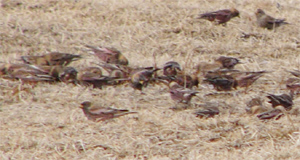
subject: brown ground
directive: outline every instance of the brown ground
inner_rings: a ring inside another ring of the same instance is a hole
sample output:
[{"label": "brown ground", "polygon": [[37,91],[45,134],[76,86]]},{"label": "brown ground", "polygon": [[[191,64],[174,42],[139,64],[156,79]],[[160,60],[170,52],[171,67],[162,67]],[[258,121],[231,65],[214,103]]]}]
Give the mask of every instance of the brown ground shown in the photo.
[{"label": "brown ground", "polygon": [[[203,1],[147,0],[143,1],[133,0],[103,0],[99,1],[87,0],[75,1],[43,0],[3,1],[0,10],[0,58],[2,62],[18,63],[21,55],[37,55],[52,51],[56,51],[80,54],[85,58],[70,64],[76,68],[89,66],[98,61],[86,52],[83,44],[110,46],[116,47],[123,52],[133,66],[151,66],[155,63],[152,54],[156,54],[156,63],[160,66],[170,60],[178,61],[185,69],[187,73],[193,72],[193,67],[201,61],[210,62],[221,55],[239,58],[243,63],[235,68],[245,71],[253,71],[266,70],[274,72],[265,75],[249,88],[246,94],[243,89],[231,90],[230,94],[207,94],[217,92],[207,85],[202,84],[197,88],[201,92],[191,103],[215,102],[220,104],[221,114],[213,118],[199,119],[193,113],[195,108],[179,111],[169,110],[174,104],[169,95],[167,87],[163,85],[151,85],[144,90],[146,96],[136,92],[129,86],[106,87],[101,90],[61,83],[52,84],[40,83],[35,86],[28,84],[23,85],[18,81],[0,79],[0,159],[300,159],[300,135],[299,129],[300,122],[298,112],[300,101],[295,96],[293,113],[278,120],[260,121],[255,115],[247,114],[245,110],[246,102],[257,96],[263,97],[265,107],[272,107],[267,102],[266,93],[288,93],[283,82],[291,75],[283,69],[300,69],[299,49],[300,38],[299,27],[300,1],[268,1],[262,2],[258,0],[248,1],[218,1],[213,0]],[[129,109],[139,113],[135,115],[129,115],[105,122],[95,123],[87,120],[79,107],[79,103],[86,100],[101,102],[106,106]],[[241,13],[241,18],[235,18],[225,26],[215,25],[208,21],[195,19],[197,14],[235,6]],[[286,18],[291,24],[279,28],[274,32],[257,27],[254,13],[258,7],[278,18]],[[243,32],[258,35],[246,39],[241,37]],[[19,87],[23,87],[23,91],[17,92]]]}]

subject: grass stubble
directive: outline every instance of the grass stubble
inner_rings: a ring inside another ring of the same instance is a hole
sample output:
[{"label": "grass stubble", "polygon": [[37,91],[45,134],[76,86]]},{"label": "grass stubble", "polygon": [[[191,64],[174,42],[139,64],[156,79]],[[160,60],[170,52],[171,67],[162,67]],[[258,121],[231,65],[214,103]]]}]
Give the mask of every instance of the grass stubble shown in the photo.
[{"label": "grass stubble", "polygon": [[[198,103],[213,102],[219,104],[220,114],[213,118],[199,119],[193,114],[194,109],[175,111],[168,109],[174,105],[165,85],[150,85],[144,89],[145,96],[135,91],[128,84],[115,87],[105,87],[101,90],[61,83],[50,84],[42,83],[35,85],[25,84],[21,86],[21,82],[0,79],[0,159],[300,159],[299,111],[299,99],[297,95],[294,100],[294,113],[277,120],[261,121],[254,115],[247,114],[245,110],[246,102],[255,97],[263,97],[265,106],[271,108],[266,99],[266,93],[286,93],[284,82],[290,75],[284,69],[299,69],[299,45],[300,41],[299,22],[300,3],[296,1],[250,1],[214,1],[172,1],[148,0],[144,1],[128,0],[107,0],[97,1],[89,0],[75,1],[41,0],[9,1],[3,0],[0,10],[0,62],[18,63],[21,55],[37,55],[52,51],[81,54],[84,58],[71,64],[75,69],[93,65],[98,60],[86,52],[84,45],[96,45],[111,46],[120,50],[129,60],[131,66],[161,66],[166,62],[172,60],[177,61],[183,66],[186,73],[193,73],[193,67],[202,61],[210,62],[221,55],[239,58],[243,63],[236,66],[237,69],[245,71],[257,71],[261,70],[274,71],[263,76],[249,88],[247,92],[242,89],[233,90],[230,95],[224,94],[208,94],[216,91],[204,83],[197,88],[201,92],[192,100],[193,104]],[[111,107],[128,109],[139,113],[99,123],[88,121],[79,107],[80,103],[87,100],[98,102]],[[214,24],[208,21],[195,19],[199,13],[233,7],[238,8],[242,18],[234,18],[224,26]],[[271,31],[257,27],[254,13],[259,7],[275,17],[285,19],[292,24],[283,26]],[[258,35],[248,38],[242,38],[243,32]]]}]

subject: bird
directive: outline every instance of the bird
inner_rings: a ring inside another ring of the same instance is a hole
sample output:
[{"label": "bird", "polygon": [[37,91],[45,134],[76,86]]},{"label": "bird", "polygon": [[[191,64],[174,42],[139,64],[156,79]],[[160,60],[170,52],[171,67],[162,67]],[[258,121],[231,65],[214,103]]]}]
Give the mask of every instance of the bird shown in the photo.
[{"label": "bird", "polygon": [[205,118],[214,117],[216,114],[217,116],[220,112],[217,106],[207,106],[203,107],[203,109],[200,109],[193,113],[196,114],[196,117],[201,117],[199,118],[207,117]]},{"label": "bird", "polygon": [[58,72],[58,77],[59,81],[66,83],[71,83],[76,84],[78,82],[77,79],[77,75],[78,71],[75,68],[71,67],[66,67],[64,68]]},{"label": "bird", "polygon": [[215,60],[216,62],[221,64],[223,68],[232,69],[234,68],[234,66],[241,63],[239,59],[232,57],[221,56]]},{"label": "bird", "polygon": [[194,87],[192,86],[194,86],[198,87],[199,83],[199,81],[197,75],[193,75],[181,74],[176,76],[174,81],[176,82],[180,85],[187,88],[191,88],[190,89]]},{"label": "bird", "polygon": [[212,84],[217,91],[229,91],[233,89],[231,88],[235,88],[236,89],[238,85],[238,83],[232,76],[228,75],[212,74],[208,74],[207,76],[206,74],[204,81],[209,83]]},{"label": "bird", "polygon": [[280,105],[284,107],[287,110],[291,110],[294,103],[293,102],[293,94],[291,91],[289,95],[287,94],[276,95],[272,94],[268,94],[267,98],[270,100],[267,102],[271,103],[273,108],[274,108]]},{"label": "bird", "polygon": [[214,21],[218,23],[219,24],[226,24],[226,22],[227,22],[231,19],[235,17],[239,17],[239,11],[237,9],[233,8],[229,9],[225,9],[212,12],[208,12],[203,14],[200,14],[198,18],[197,16],[197,19],[205,19],[210,21]]},{"label": "bird", "polygon": [[55,81],[55,78],[48,74],[48,72],[44,71],[37,67],[33,65],[23,64],[17,64],[7,63],[9,64],[4,64],[4,65],[0,67],[0,73],[1,77],[9,79],[14,79],[21,80],[24,82],[35,82],[44,81],[51,82]]},{"label": "bird", "polygon": [[77,82],[76,78],[78,73],[76,69],[72,67],[63,66],[59,65],[51,66],[39,66],[35,65],[39,70],[44,72],[50,75],[57,81],[68,83],[75,83]]},{"label": "bird", "polygon": [[124,77],[126,76],[128,77],[131,72],[132,72],[133,68],[129,66],[125,65],[114,64],[108,63],[101,63],[97,65],[99,66],[104,69],[104,70],[108,72],[108,74],[113,74],[111,73],[115,71],[119,71],[123,72]]},{"label": "bird", "polygon": [[298,78],[290,78],[286,81],[286,85],[287,89],[288,89],[294,94],[295,92],[295,94],[299,93],[300,89],[300,79]]},{"label": "bird", "polygon": [[128,59],[118,50],[117,49],[112,47],[112,48],[105,47],[99,46],[99,47],[87,45],[85,46],[90,49],[92,51],[91,54],[95,55],[97,57],[102,61],[106,63],[118,64],[123,65],[128,65],[129,63]]},{"label": "bird", "polygon": [[170,61],[166,62],[163,66],[163,74],[166,76],[176,76],[177,74],[177,73],[181,72],[182,69],[181,68],[180,64],[178,62],[174,61]]},{"label": "bird", "polygon": [[191,99],[195,96],[196,96],[197,93],[199,93],[199,91],[192,90],[188,88],[185,88],[180,85],[176,82],[171,82],[169,85],[170,88],[169,91],[172,99],[178,103],[182,103],[186,104],[190,103]]},{"label": "bird", "polygon": [[105,85],[107,84],[109,80],[113,80],[109,77],[105,76],[102,75],[102,70],[98,67],[89,67],[79,70],[79,71],[77,75],[77,79],[79,84],[86,86],[90,86],[89,85],[93,86],[93,88],[97,88],[101,89],[103,85]]},{"label": "bird", "polygon": [[257,19],[257,23],[259,27],[266,28],[270,30],[285,24],[290,24],[286,22],[285,23],[285,19],[277,19],[271,16],[266,14],[262,9],[257,9],[256,13],[255,14]]},{"label": "bird", "polygon": [[72,62],[73,61],[75,61],[81,58],[82,58],[81,55],[72,54],[66,53],[55,52],[51,52],[46,54],[38,56],[21,56],[21,60],[22,59],[24,63],[28,64],[41,65],[49,65],[47,66],[61,65],[65,66]]},{"label": "bird", "polygon": [[275,118],[277,120],[283,116],[284,114],[283,115],[282,110],[278,109],[274,109],[258,114],[257,117],[262,120],[263,120]]},{"label": "bird", "polygon": [[259,71],[255,72],[232,72],[231,74],[237,82],[238,87],[246,87],[246,88],[253,84],[254,82],[262,76],[264,76],[262,75],[269,72],[266,71]]},{"label": "bird", "polygon": [[143,86],[144,87],[147,87],[148,84],[152,78],[153,73],[161,69],[157,68],[155,68],[145,69],[147,68],[131,73],[130,82],[131,82],[131,86],[135,89],[142,91]]},{"label": "bird", "polygon": [[164,80],[168,82],[168,83],[175,82],[179,85],[183,87],[190,88],[190,89],[194,87],[192,86],[196,86],[196,88],[199,84],[199,81],[197,76],[196,74],[188,75],[180,73],[178,75],[174,76],[158,76],[157,79],[160,80]]},{"label": "bird", "polygon": [[257,97],[253,98],[249,101],[246,104],[246,111],[249,113],[253,114],[260,113],[266,111],[267,108],[263,105],[263,102],[261,98],[260,97]]},{"label": "bird", "polygon": [[136,112],[132,112],[126,109],[116,109],[108,107],[104,107],[99,104],[91,104],[93,103],[89,101],[85,101],[83,102],[82,102],[80,107],[87,118],[89,120],[97,122],[115,118],[129,114],[138,113]]}]

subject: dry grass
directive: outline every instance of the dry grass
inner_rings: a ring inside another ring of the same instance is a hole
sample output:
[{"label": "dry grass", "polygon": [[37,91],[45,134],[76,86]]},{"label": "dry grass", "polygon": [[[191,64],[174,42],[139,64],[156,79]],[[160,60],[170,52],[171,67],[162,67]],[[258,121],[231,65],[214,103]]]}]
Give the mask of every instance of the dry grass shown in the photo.
[{"label": "dry grass", "polygon": [[[202,1],[193,0],[187,1],[163,0],[103,0],[99,1],[89,0],[73,1],[45,0],[3,1],[0,11],[0,57],[2,62],[17,63],[20,55],[37,55],[52,51],[82,54],[85,58],[70,65],[78,68],[91,65],[97,61],[84,50],[83,44],[110,46],[116,47],[123,52],[133,66],[152,66],[154,62],[152,55],[156,54],[156,63],[160,66],[167,61],[172,60],[178,61],[188,73],[193,71],[193,67],[201,61],[211,61],[222,54],[239,58],[244,63],[237,66],[238,69],[248,71],[268,70],[273,72],[262,77],[245,94],[243,89],[232,91],[232,95],[220,94],[204,96],[215,91],[206,85],[200,85],[198,89],[201,93],[194,99],[193,103],[215,102],[220,104],[221,114],[213,118],[199,119],[193,114],[194,110],[173,111],[169,109],[175,104],[170,98],[167,87],[161,85],[150,85],[145,90],[146,95],[141,95],[129,86],[106,87],[102,90],[64,84],[60,83],[54,84],[40,83],[35,86],[27,84],[21,86],[19,81],[0,80],[0,159],[300,159],[300,122],[297,110],[300,104],[298,96],[295,98],[294,113],[291,117],[291,122],[286,116],[278,120],[261,121],[254,115],[250,115],[245,112],[246,102],[257,95],[265,99],[264,105],[271,107],[266,101],[266,93],[286,93],[286,89],[282,82],[290,75],[284,69],[300,69],[299,45],[300,41],[299,22],[300,2],[279,0],[280,6],[271,0],[263,2],[257,0],[247,1],[216,1],[212,0]],[[95,123],[87,120],[79,107],[79,103],[86,100],[101,102],[105,105],[117,108],[125,108],[140,112],[136,115],[129,115],[105,122]],[[241,18],[235,18],[224,27],[215,25],[205,20],[195,20],[196,14],[235,6],[241,13]],[[267,13],[279,18],[285,18],[293,24],[280,27],[275,32],[256,27],[254,11],[258,8],[265,9]],[[240,38],[242,33],[256,33],[260,37]],[[17,92],[18,88],[23,86],[24,90]]]}]

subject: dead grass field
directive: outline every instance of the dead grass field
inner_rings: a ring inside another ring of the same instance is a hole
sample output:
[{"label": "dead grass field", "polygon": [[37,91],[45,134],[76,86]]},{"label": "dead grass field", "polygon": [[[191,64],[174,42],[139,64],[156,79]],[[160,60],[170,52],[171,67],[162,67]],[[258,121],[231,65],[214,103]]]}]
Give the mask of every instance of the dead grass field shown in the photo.
[{"label": "dead grass field", "polygon": [[[184,0],[180,1],[172,0],[77,0],[41,0],[3,1],[0,10],[0,62],[18,63],[21,55],[38,55],[53,51],[81,54],[84,58],[71,64],[75,68],[93,65],[97,60],[86,52],[83,44],[110,46],[118,48],[129,60],[131,66],[153,66],[154,62],[152,55],[156,54],[156,63],[161,67],[166,61],[173,60],[178,61],[188,73],[194,72],[193,67],[201,61],[210,62],[221,55],[239,58],[243,63],[236,66],[238,70],[247,71],[269,70],[274,72],[265,75],[252,85],[247,93],[242,89],[231,91],[232,95],[218,94],[209,96],[208,93],[217,92],[207,85],[202,84],[197,88],[201,93],[191,101],[197,103],[214,102],[220,104],[221,113],[214,118],[200,119],[193,114],[195,108],[179,111],[169,110],[175,104],[171,99],[167,88],[163,85],[150,85],[144,91],[145,95],[135,92],[128,84],[115,87],[105,87],[101,90],[61,83],[50,84],[41,82],[35,86],[28,84],[23,85],[25,89],[15,95],[13,88],[22,84],[18,81],[0,79],[0,159],[144,159],[300,159],[300,126],[299,111],[300,99],[295,96],[293,114],[290,114],[291,122],[286,115],[278,120],[261,121],[254,115],[247,114],[245,110],[246,102],[257,96],[263,97],[265,106],[271,108],[266,98],[266,93],[278,94],[287,92],[284,82],[291,75],[283,69],[300,69],[300,37],[299,26],[300,2],[292,0],[265,1],[213,0]],[[125,116],[104,122],[96,123],[87,120],[78,105],[85,100],[100,102],[107,106],[129,109],[139,114]],[[208,21],[195,19],[197,14],[235,6],[241,12],[241,18],[234,18],[225,26],[214,25]],[[285,18],[292,24],[280,27],[275,32],[257,27],[254,13],[258,7],[278,18]],[[256,34],[260,36],[246,39],[241,38],[243,32]]]}]

